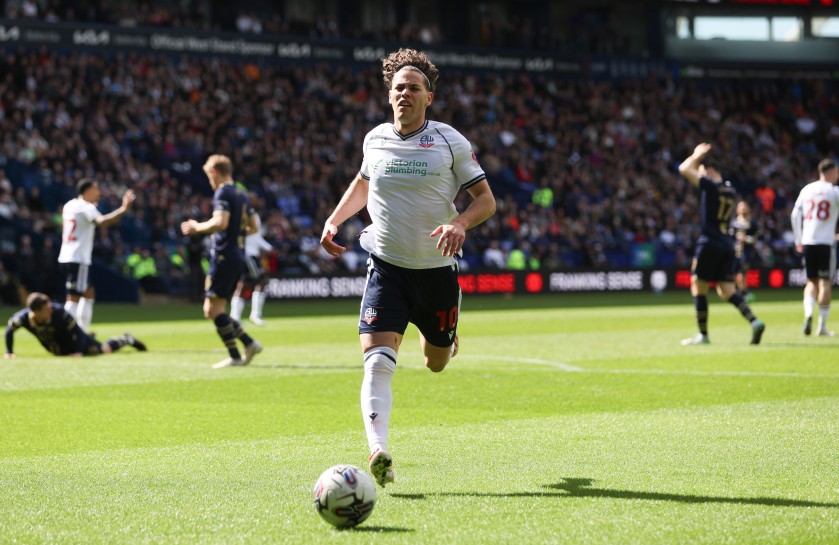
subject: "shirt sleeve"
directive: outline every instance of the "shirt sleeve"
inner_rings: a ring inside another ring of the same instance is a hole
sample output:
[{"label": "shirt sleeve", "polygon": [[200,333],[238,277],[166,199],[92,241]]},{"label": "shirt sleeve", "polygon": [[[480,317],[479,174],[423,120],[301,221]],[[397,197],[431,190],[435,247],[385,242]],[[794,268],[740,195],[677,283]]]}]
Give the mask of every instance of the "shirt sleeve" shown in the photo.
[{"label": "shirt sleeve", "polygon": [[803,229],[802,223],[803,215],[802,205],[803,201],[800,193],[799,196],[796,200],[791,213],[791,223],[794,239],[794,244],[797,246],[801,244]]},{"label": "shirt sleeve", "polygon": [[373,130],[369,131],[364,139],[362,147],[363,158],[359,173],[365,180],[370,180],[371,176],[367,159],[367,149],[373,134],[378,128]]},{"label": "shirt sleeve", "polygon": [[453,156],[453,161],[452,168],[458,182],[462,188],[468,188],[487,178],[485,173],[480,165],[469,141],[462,135],[455,130],[450,142]]},{"label": "shirt sleeve", "polygon": [[231,204],[229,199],[224,191],[224,187],[222,187],[214,194],[213,203],[213,215],[220,213],[231,213]]},{"label": "shirt sleeve", "polygon": [[102,215],[102,214],[95,205],[89,204],[88,206],[84,206],[80,212],[81,215],[89,222],[94,222],[96,218]]},{"label": "shirt sleeve", "polygon": [[13,348],[14,332],[21,327],[23,318],[21,313],[17,313],[9,319],[5,333],[6,353],[13,354]]}]

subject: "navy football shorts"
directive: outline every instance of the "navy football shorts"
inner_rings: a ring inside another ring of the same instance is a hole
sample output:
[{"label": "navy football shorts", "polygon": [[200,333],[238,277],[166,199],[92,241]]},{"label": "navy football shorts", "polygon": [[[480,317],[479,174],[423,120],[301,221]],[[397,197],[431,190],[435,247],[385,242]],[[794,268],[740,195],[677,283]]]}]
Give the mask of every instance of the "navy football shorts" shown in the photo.
[{"label": "navy football shorts", "polygon": [[461,296],[456,265],[429,269],[409,269],[390,264],[372,255],[368,260],[368,274],[360,312],[359,333],[388,332],[404,333],[409,322],[415,324],[428,343],[439,347],[447,347],[452,345],[456,332],[460,309]]},{"label": "navy football shorts", "polygon": [[244,264],[241,260],[235,259],[231,259],[222,256],[211,260],[210,266],[205,281],[205,297],[210,298],[218,298],[230,300],[235,290],[236,286],[244,271]]},{"label": "navy football shorts", "polygon": [[716,239],[707,239],[703,237],[698,241],[692,266],[692,274],[701,280],[708,282],[717,281],[733,283],[737,262],[733,243]]}]

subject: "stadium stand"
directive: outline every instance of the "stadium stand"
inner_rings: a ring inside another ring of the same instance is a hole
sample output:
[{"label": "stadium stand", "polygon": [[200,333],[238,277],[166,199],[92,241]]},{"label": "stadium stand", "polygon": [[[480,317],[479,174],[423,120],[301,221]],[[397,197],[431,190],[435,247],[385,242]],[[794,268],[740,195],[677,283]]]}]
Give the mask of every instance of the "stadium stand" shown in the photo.
[{"label": "stadium stand", "polygon": [[[183,217],[208,217],[211,196],[199,166],[210,152],[228,153],[236,166],[235,177],[256,195],[269,242],[276,248],[270,260],[272,272],[285,275],[356,270],[361,256],[337,261],[325,254],[317,243],[323,220],[361,164],[359,143],[371,126],[387,119],[387,106],[377,67],[337,66],[326,63],[280,63],[246,58],[6,47],[0,60],[0,168],[1,257],[6,269],[50,294],[62,292],[44,257],[42,278],[30,280],[17,255],[28,244],[40,257],[54,251],[60,232],[59,206],[72,195],[76,179],[86,174],[98,177],[103,190],[102,211],[114,209],[124,188],[133,187],[138,195],[133,212],[118,227],[101,232],[94,253],[98,261],[137,279],[130,256],[145,256],[143,283],[147,290],[186,294],[191,271],[200,261],[176,228]],[[817,160],[839,149],[839,109],[835,83],[805,79],[686,79],[664,71],[633,78],[557,78],[514,72],[445,69],[432,118],[461,127],[474,146],[499,200],[498,214],[468,237],[463,257],[468,268],[549,268],[553,269],[687,266],[696,234],[696,198],[674,168],[696,142],[709,137],[722,149],[726,176],[752,204],[762,228],[756,248],[760,266],[796,266],[788,220],[791,203],[803,183],[811,180]],[[169,12],[167,17],[146,19],[135,24],[179,25],[202,16]],[[345,226],[341,237],[351,241],[364,223],[364,217]],[[126,24],[123,13],[99,15],[101,22]],[[61,20],[74,16],[65,12],[55,15]]]}]

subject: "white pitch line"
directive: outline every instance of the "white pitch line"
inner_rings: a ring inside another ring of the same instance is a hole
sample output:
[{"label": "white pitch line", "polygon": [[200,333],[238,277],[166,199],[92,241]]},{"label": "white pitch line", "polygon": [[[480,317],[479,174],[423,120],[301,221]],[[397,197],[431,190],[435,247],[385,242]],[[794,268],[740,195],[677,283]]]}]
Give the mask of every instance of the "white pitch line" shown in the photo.
[{"label": "white pitch line", "polygon": [[580,372],[614,374],[644,374],[667,375],[712,376],[774,377],[781,378],[818,378],[839,379],[839,374],[811,374],[787,372],[761,372],[739,371],[702,371],[680,370],[646,369],[601,369],[580,367],[561,362],[531,358],[507,357],[495,355],[480,355],[471,354],[459,356],[468,359],[474,359],[502,361],[520,363],[528,363],[555,368],[567,372]]},{"label": "white pitch line", "polygon": [[586,371],[586,369],[561,362],[531,358],[504,357],[494,356],[487,356],[470,354],[461,356],[466,359],[480,359],[487,360],[508,361],[520,363],[528,363],[556,368],[562,370],[569,372],[575,372]]},{"label": "white pitch line", "polygon": [[628,374],[647,374],[670,375],[711,376],[730,376],[782,378],[818,378],[839,379],[839,374],[812,374],[785,372],[761,372],[739,371],[707,371],[671,370],[651,369],[647,370],[627,369],[584,369],[584,371],[595,373]]}]

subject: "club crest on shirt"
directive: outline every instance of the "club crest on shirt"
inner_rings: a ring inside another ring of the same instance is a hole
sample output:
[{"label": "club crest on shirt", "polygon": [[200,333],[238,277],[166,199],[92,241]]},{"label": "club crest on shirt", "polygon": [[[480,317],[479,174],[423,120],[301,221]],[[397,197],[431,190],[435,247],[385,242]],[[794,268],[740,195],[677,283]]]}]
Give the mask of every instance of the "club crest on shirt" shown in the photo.
[{"label": "club crest on shirt", "polygon": [[419,146],[425,148],[429,148],[435,145],[434,142],[434,138],[428,135],[424,135],[420,138],[419,145]]},{"label": "club crest on shirt", "polygon": [[363,321],[368,324],[368,325],[377,320],[377,312],[373,307],[369,307],[364,311],[364,316],[362,320]]}]

